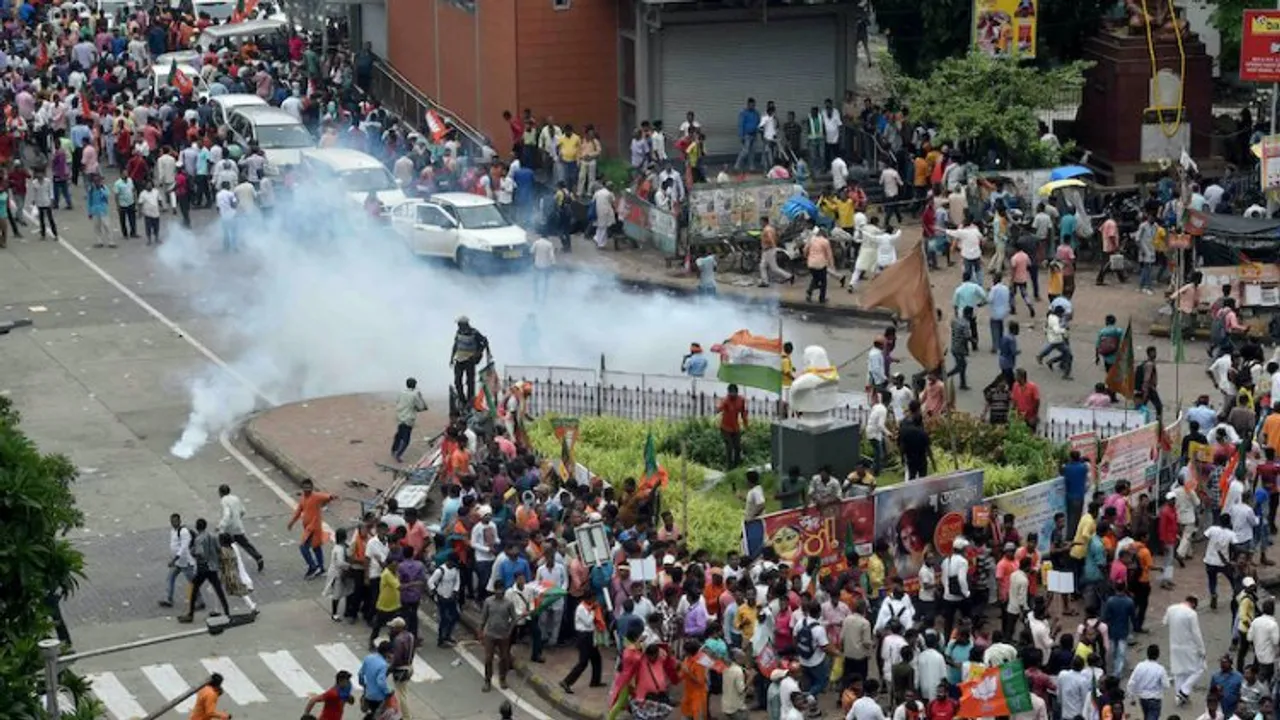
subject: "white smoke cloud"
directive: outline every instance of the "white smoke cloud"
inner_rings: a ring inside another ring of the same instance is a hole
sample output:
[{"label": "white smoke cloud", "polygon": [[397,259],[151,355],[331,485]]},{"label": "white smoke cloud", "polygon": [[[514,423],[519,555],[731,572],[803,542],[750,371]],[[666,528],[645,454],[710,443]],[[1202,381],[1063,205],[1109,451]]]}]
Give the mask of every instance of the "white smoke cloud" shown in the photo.
[{"label": "white smoke cloud", "polygon": [[[341,393],[397,390],[407,376],[415,376],[426,393],[445,395],[453,377],[448,362],[457,315],[465,315],[489,339],[497,363],[597,368],[603,352],[611,369],[676,375],[689,343],[715,344],[743,326],[765,333],[778,322],[765,312],[718,301],[692,302],[688,299],[624,292],[610,280],[572,272],[554,275],[546,301],[535,303],[530,274],[467,276],[446,265],[415,259],[389,229],[368,223],[343,195],[311,189],[291,205],[277,207],[274,219],[242,234],[242,253],[229,260],[220,255],[221,233],[216,223],[197,235],[180,229],[175,222],[157,256],[162,266],[191,288],[192,308],[216,321],[226,345],[238,349],[227,358],[232,373],[216,367],[188,380],[192,413],[171,453],[185,459],[263,403],[262,395],[275,404]],[[574,252],[594,253],[594,246],[575,240]],[[524,327],[531,315],[538,331],[532,334]]]}]

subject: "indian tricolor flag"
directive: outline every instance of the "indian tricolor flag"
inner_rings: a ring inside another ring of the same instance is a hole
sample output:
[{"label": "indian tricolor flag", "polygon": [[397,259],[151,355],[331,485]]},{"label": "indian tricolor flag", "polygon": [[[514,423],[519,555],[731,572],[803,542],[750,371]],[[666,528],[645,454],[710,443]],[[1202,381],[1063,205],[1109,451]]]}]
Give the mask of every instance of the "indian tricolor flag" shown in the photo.
[{"label": "indian tricolor flag", "polygon": [[567,590],[551,581],[540,581],[533,584],[535,591],[535,596],[529,612],[530,617],[535,617],[552,606],[558,600],[564,598],[567,594]]},{"label": "indian tricolor flag", "polygon": [[722,343],[711,349],[719,353],[721,359],[717,377],[721,381],[780,393],[782,384],[781,359],[783,342],[780,337],[772,338],[755,335],[746,330],[739,330]]}]

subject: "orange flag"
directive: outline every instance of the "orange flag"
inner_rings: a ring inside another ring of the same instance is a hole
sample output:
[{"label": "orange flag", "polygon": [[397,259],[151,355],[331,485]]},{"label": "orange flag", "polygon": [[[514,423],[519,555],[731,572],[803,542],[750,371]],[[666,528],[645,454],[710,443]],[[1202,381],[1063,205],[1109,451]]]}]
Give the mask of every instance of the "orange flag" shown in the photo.
[{"label": "orange flag", "polygon": [[1223,469],[1219,478],[1219,492],[1220,512],[1225,512],[1227,509],[1225,505],[1230,484],[1236,473],[1240,457],[1240,450],[1237,448]]},{"label": "orange flag", "polygon": [[910,334],[907,347],[913,357],[928,371],[943,366],[943,353],[933,298],[930,286],[924,248],[921,241],[905,257],[887,268],[869,283],[862,295],[863,306],[867,308],[883,308],[891,310],[910,325]]}]

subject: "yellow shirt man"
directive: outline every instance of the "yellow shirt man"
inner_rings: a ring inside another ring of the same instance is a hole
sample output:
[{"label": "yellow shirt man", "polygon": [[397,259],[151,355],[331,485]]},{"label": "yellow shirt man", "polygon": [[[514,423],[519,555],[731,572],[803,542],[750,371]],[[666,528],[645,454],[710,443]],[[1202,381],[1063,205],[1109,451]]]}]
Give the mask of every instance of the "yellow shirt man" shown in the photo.
[{"label": "yellow shirt man", "polygon": [[560,138],[559,143],[559,152],[561,160],[565,162],[577,162],[579,151],[581,143],[581,138],[575,133],[568,133]]},{"label": "yellow shirt man", "polygon": [[1070,556],[1074,559],[1081,560],[1085,558],[1089,542],[1096,533],[1096,521],[1089,512],[1084,512],[1081,517],[1077,527],[1070,552]]},{"label": "yellow shirt man", "polygon": [[[781,373],[782,377],[781,381],[782,387],[787,388],[791,387],[794,377],[794,365],[791,356],[784,354],[781,360]],[[1274,417],[1280,417],[1279,414]]]}]

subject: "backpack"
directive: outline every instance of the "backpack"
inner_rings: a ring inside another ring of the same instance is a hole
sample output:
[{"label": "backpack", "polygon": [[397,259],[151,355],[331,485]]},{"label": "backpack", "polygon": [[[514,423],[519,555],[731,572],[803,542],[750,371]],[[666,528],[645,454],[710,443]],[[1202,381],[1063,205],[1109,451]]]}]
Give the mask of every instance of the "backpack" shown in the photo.
[{"label": "backpack", "polygon": [[795,634],[795,644],[796,654],[801,658],[807,658],[814,654],[815,648],[815,641],[813,633],[814,623],[807,619],[802,621],[801,625]]},{"label": "backpack", "polygon": [[1080,642],[1098,653],[1102,653],[1102,639],[1099,630],[1100,620],[1094,620],[1091,625],[1088,619],[1082,625],[1083,629],[1080,638]]},{"label": "backpack", "polygon": [[946,577],[946,592],[955,597],[959,597],[963,596],[963,592],[962,587],[959,581],[959,576],[950,571],[950,566],[954,563],[944,563],[943,571]]},{"label": "backpack", "polygon": [[1112,333],[1101,337],[1098,343],[1098,353],[1102,355],[1113,355],[1118,351],[1120,342],[1118,337]]}]

